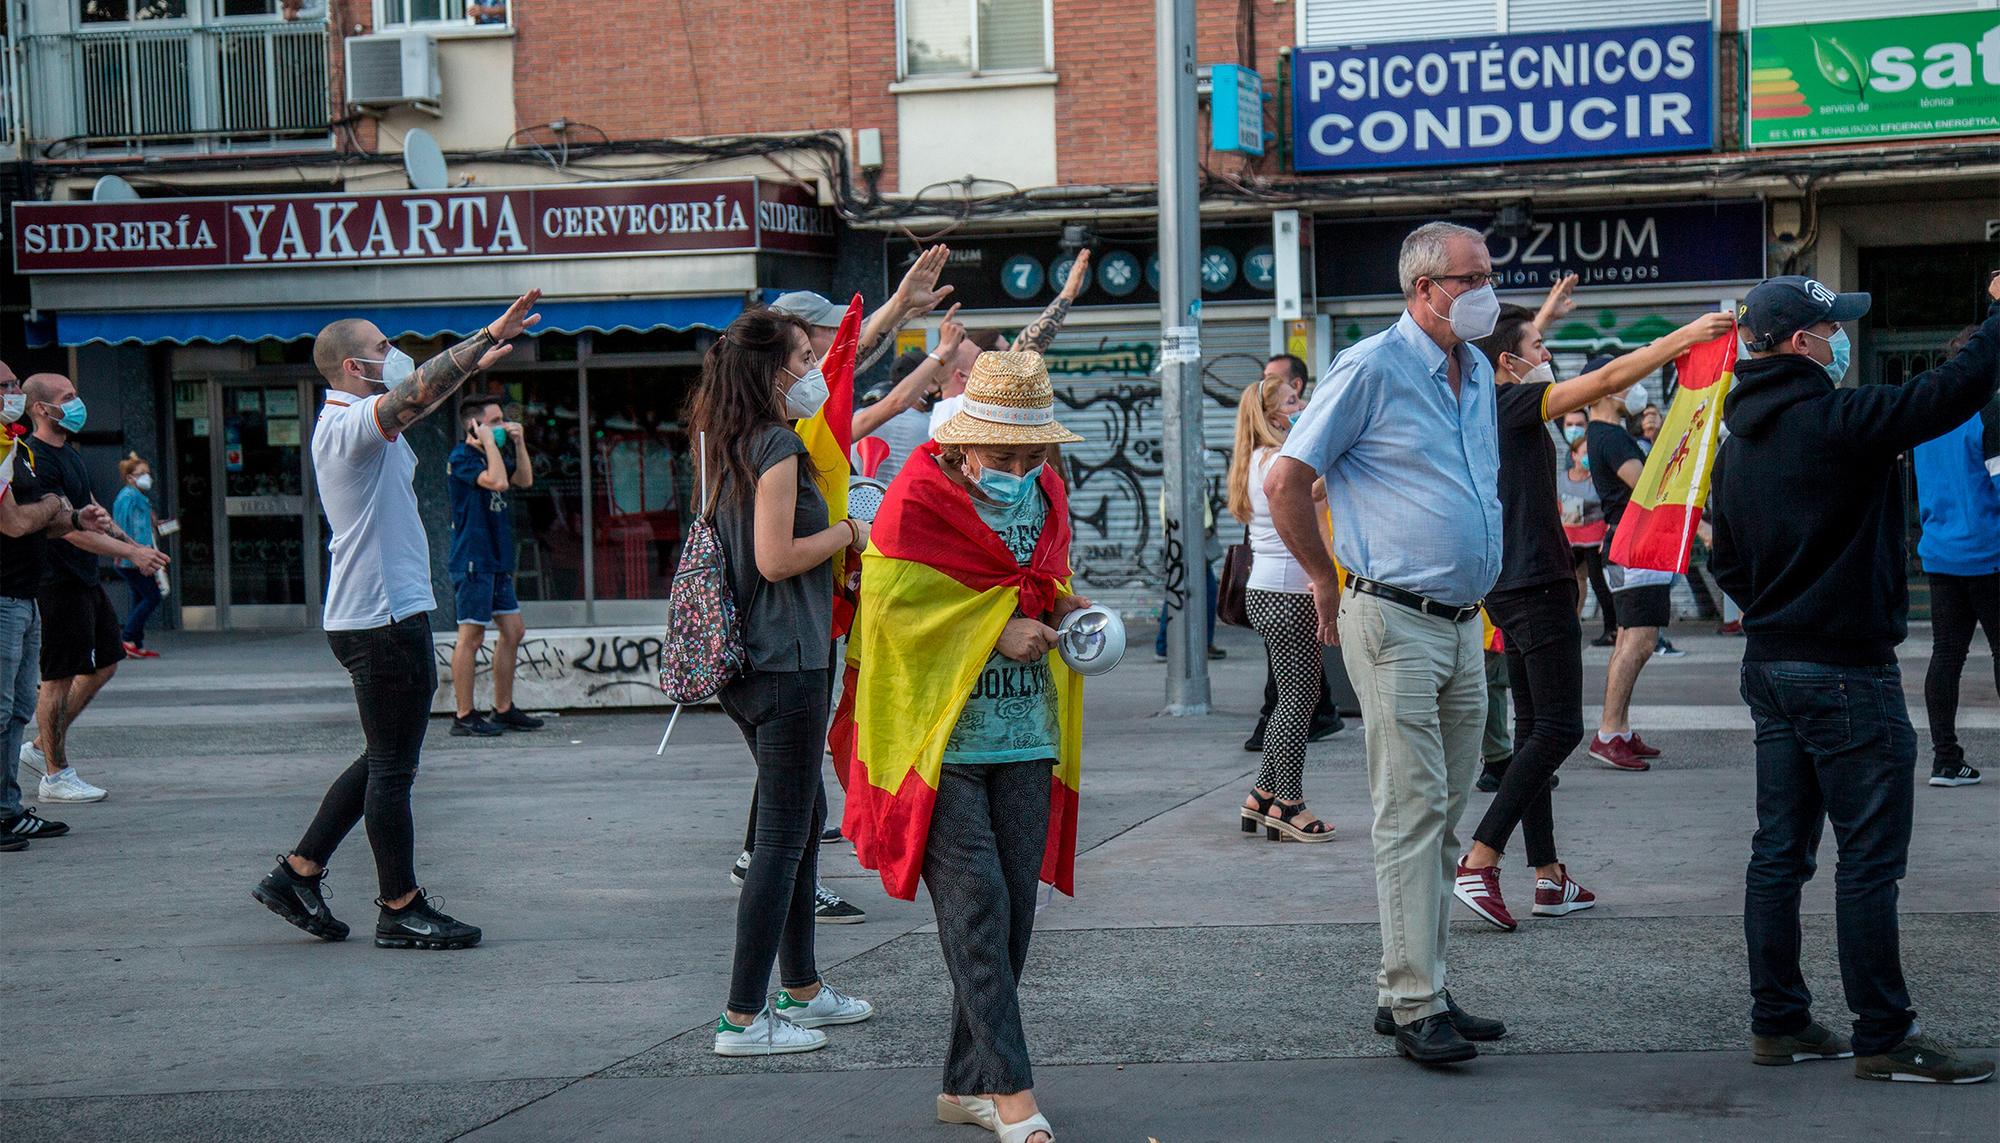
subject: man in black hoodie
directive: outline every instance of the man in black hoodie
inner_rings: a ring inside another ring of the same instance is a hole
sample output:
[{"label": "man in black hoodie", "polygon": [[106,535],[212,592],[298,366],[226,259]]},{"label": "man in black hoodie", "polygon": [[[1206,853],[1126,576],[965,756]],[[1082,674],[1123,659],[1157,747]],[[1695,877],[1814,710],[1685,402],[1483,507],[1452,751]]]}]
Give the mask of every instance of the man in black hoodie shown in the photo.
[{"label": "man in black hoodie", "polygon": [[[1746,878],[1745,925],[1750,964],[1753,1061],[1762,1065],[1854,1056],[1859,1078],[1971,1083],[1991,1077],[1994,1061],[1962,1055],[1921,1033],[1900,966],[1897,901],[1911,834],[1916,748],[1894,652],[1907,630],[1906,521],[1898,455],[1965,422],[1990,398],[2000,380],[2000,304],[1960,354],[1900,386],[1836,387],[1848,368],[1848,338],[1839,323],[1863,317],[1871,302],[1865,293],[1840,294],[1807,277],[1771,278],[1750,291],[1738,310],[1739,328],[1750,358],[1738,363],[1712,488],[1713,570],[1722,589],[1742,607],[1746,644],[1740,691],[1755,717],[1758,825]],[[1837,844],[1836,923],[1844,991],[1856,1017],[1852,1044],[1812,1020],[1811,997],[1800,969],[1800,888],[1813,874],[1823,820],[1831,820]],[[1987,289],[2000,302],[2000,276]]]}]

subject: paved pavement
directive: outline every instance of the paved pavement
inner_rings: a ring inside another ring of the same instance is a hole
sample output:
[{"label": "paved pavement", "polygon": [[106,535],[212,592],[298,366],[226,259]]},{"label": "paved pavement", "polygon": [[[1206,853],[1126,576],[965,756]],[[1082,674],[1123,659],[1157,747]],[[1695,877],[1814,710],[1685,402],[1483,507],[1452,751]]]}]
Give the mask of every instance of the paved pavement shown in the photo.
[{"label": "paved pavement", "polygon": [[[868,924],[819,928],[819,959],[829,978],[878,1002],[876,1021],[835,1031],[828,1051],[770,1061],[721,1060],[705,1044],[726,985],[735,900],[725,876],[740,830],[750,767],[734,728],[714,712],[687,715],[666,758],[653,757],[661,720],[648,714],[568,715],[543,732],[491,741],[451,739],[435,724],[417,800],[420,872],[447,910],[486,927],[487,943],[467,954],[414,954],[308,941],[249,900],[248,888],[300,829],[332,772],[359,748],[342,674],[316,636],[177,635],[160,640],[166,659],[128,666],[74,733],[81,769],[113,797],[61,812],[77,833],[0,858],[0,956],[7,1020],[0,1038],[0,1133],[10,1138],[195,1140],[530,1139],[979,1139],[930,1122],[948,993],[926,902],[890,902],[843,847],[825,855],[826,880],[869,911]],[[1239,833],[1232,815],[1256,760],[1239,749],[1262,676],[1253,638],[1225,630],[1214,718],[1157,719],[1162,669],[1143,656],[1091,685],[1078,898],[1056,898],[1042,915],[1024,995],[1040,1098],[1066,1140],[1568,1139],[1997,1138],[2000,1090],[1861,1084],[1839,1063],[1764,1070],[1745,1061],[1740,876],[1752,822],[1748,725],[1733,697],[1736,641],[1677,635],[1686,659],[1655,662],[1641,682],[1642,728],[1669,753],[1653,773],[1630,776],[1572,759],[1557,799],[1564,860],[1604,903],[1592,912],[1500,934],[1462,914],[1453,936],[1456,994],[1513,1029],[1477,1063],[1434,1073],[1403,1063],[1367,1027],[1377,940],[1359,726],[1312,749],[1307,796],[1341,833],[1329,846],[1274,845]],[[1987,858],[2000,816],[2000,783],[1955,790],[1921,788],[1904,908],[1905,961],[1926,1028],[1963,1044],[2000,1045],[2000,882]],[[1808,890],[1808,971],[1829,1024],[1845,1018],[1833,958],[1830,842],[1826,873]],[[1965,736],[1976,761],[2000,764],[2000,698],[1985,691],[1990,659],[1970,664]],[[366,932],[373,867],[358,833],[333,861],[334,910]],[[1907,689],[1918,695],[1925,634],[1906,648]],[[1506,889],[1524,899],[1532,883],[1513,866]],[[1604,651],[1592,651],[1589,687],[1600,685]]]}]

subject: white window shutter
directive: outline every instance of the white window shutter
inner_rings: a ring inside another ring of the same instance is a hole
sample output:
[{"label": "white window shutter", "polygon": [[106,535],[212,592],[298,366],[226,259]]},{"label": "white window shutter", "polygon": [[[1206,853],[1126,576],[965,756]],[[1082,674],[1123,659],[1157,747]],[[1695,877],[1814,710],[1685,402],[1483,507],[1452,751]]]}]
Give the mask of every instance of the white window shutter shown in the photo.
[{"label": "white window shutter", "polygon": [[1405,0],[1304,0],[1306,46],[1338,46],[1485,35],[1497,31],[1496,0],[1435,0],[1417,5]]},{"label": "white window shutter", "polygon": [[978,0],[980,67],[981,72],[1039,69],[1045,67],[1044,24],[1046,0]]},{"label": "white window shutter", "polygon": [[1576,0],[1506,0],[1509,33],[1564,31],[1594,28],[1685,23],[1709,20],[1711,16],[1710,0],[1590,0],[1581,4]]}]

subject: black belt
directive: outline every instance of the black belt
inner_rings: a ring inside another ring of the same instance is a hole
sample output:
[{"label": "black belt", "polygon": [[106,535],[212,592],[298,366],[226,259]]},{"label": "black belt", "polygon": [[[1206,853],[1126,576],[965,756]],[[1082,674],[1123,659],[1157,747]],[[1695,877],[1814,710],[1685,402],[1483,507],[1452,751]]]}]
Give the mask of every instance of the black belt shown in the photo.
[{"label": "black belt", "polygon": [[1349,583],[1354,591],[1370,594],[1429,615],[1443,617],[1458,623],[1466,622],[1479,614],[1484,601],[1463,605],[1443,603],[1419,594],[1376,581],[1351,575]]}]

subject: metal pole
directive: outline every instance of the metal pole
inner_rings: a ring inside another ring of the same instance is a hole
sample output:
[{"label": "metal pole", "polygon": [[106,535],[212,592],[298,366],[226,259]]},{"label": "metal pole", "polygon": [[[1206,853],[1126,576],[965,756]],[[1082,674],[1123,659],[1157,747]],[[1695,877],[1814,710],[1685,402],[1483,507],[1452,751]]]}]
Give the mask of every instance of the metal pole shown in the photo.
[{"label": "metal pole", "polygon": [[1198,189],[1194,146],[1196,87],[1194,0],[1156,0],[1157,129],[1162,389],[1164,463],[1166,614],[1175,620],[1169,630],[1166,714],[1207,715],[1210,701],[1207,661],[1207,571],[1202,443]]}]

